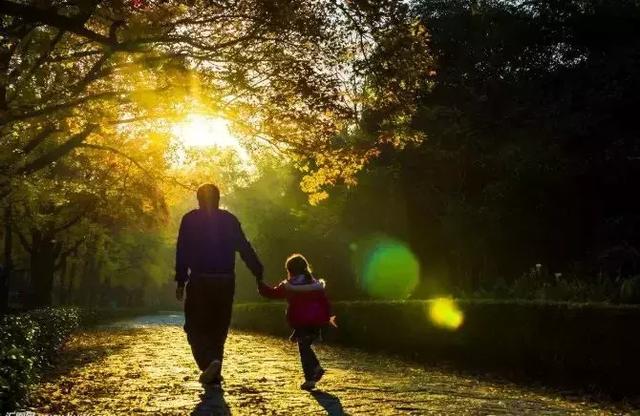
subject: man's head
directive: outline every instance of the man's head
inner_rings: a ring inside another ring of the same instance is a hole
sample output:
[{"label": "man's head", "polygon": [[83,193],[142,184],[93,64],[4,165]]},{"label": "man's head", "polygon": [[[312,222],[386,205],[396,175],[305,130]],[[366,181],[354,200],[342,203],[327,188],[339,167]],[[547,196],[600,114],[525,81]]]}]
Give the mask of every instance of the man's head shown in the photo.
[{"label": "man's head", "polygon": [[220,196],[220,192],[217,186],[213,184],[203,184],[198,188],[197,193],[197,197],[199,204],[200,208],[210,210],[218,208],[219,204]]}]

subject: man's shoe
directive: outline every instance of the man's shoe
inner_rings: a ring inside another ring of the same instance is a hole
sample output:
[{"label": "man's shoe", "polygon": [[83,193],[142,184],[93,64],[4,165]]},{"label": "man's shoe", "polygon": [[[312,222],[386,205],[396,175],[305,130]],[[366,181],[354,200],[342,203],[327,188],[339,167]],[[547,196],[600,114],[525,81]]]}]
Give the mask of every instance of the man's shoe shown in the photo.
[{"label": "man's shoe", "polygon": [[209,397],[213,394],[214,395],[222,391],[222,386],[221,382],[217,381],[213,381],[213,382],[207,384],[203,384],[204,395],[205,397]]},{"label": "man's shoe", "polygon": [[220,383],[221,361],[219,360],[213,360],[209,365],[202,373],[199,378],[200,383],[205,384],[210,384],[214,382]]},{"label": "man's shoe", "polygon": [[301,384],[300,388],[307,391],[311,391],[311,390],[315,389],[316,385],[315,381],[311,380],[307,380],[302,384]]},{"label": "man's shoe", "polygon": [[210,384],[202,384],[203,390],[199,397],[202,402],[206,402],[211,400],[215,400],[218,398],[220,398],[224,391],[220,383],[215,382]]},{"label": "man's shoe", "polygon": [[314,372],[313,379],[316,382],[320,381],[324,374],[325,374],[325,370],[322,367],[318,366],[315,370]]}]

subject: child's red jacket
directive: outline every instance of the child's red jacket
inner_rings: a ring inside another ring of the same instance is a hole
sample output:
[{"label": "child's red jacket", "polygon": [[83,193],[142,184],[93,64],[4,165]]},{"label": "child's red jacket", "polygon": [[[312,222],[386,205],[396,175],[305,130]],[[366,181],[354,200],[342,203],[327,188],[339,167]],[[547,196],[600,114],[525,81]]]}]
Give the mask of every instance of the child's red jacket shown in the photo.
[{"label": "child's red jacket", "polygon": [[331,314],[330,305],[325,292],[325,285],[323,281],[314,280],[310,283],[302,283],[294,284],[295,278],[290,281],[285,280],[273,288],[265,284],[259,285],[259,291],[262,296],[274,299],[286,299],[288,303],[287,314],[287,319],[290,326],[296,328],[314,326],[322,326],[330,322]]}]

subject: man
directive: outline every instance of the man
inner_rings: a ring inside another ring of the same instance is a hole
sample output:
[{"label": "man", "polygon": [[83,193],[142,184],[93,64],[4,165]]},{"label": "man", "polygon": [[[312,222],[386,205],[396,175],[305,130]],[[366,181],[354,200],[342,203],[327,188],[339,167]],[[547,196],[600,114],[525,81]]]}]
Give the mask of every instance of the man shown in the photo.
[{"label": "man", "polygon": [[200,381],[204,386],[219,388],[222,379],[221,372],[224,347],[230,323],[235,286],[235,253],[238,252],[259,283],[263,276],[263,267],[250,243],[246,239],[239,222],[233,214],[219,208],[220,192],[214,184],[204,184],[197,190],[199,209],[190,211],[182,219],[177,242],[175,279],[177,283],[176,297],[179,301],[183,300],[186,285],[186,298],[184,303],[185,319],[184,328],[196,362],[201,371]]}]

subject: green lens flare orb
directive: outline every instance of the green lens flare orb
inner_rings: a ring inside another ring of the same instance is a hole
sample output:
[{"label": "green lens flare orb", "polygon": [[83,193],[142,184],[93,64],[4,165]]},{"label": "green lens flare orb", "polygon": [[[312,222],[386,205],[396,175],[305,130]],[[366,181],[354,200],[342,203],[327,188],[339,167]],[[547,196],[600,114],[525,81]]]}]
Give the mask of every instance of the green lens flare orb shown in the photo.
[{"label": "green lens flare orb", "polygon": [[453,300],[449,298],[438,298],[430,302],[428,312],[431,320],[435,326],[450,330],[457,330],[462,324],[464,319],[464,315]]},{"label": "green lens flare orb", "polygon": [[398,241],[388,239],[375,242],[365,258],[362,276],[362,287],[370,296],[381,299],[406,299],[412,294],[419,282],[420,266],[416,257],[406,245]]}]

